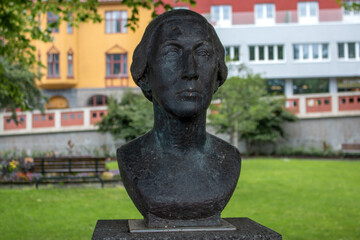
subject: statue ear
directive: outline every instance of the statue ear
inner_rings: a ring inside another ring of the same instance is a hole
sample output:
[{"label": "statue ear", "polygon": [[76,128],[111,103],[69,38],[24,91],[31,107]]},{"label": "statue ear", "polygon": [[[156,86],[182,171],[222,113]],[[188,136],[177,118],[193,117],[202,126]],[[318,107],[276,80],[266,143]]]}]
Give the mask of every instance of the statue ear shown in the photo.
[{"label": "statue ear", "polygon": [[148,70],[146,70],[141,78],[137,80],[137,84],[141,89],[144,95],[148,100],[152,101],[152,94],[151,85],[149,79]]},{"label": "statue ear", "polygon": [[151,86],[149,81],[148,80],[148,76],[146,73],[139,79],[138,79],[137,83],[140,88],[144,91],[151,91]]}]

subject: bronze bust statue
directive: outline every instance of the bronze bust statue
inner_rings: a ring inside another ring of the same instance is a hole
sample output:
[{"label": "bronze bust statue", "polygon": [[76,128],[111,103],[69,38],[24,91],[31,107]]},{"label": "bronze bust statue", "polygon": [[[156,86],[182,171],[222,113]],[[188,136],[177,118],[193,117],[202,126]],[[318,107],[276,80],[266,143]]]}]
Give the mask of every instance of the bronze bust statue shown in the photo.
[{"label": "bronze bust statue", "polygon": [[119,167],[125,188],[135,205],[144,217],[147,226],[154,227],[198,226],[212,226],[220,224],[220,214],[229,200],[236,186],[241,168],[241,158],[238,150],[226,142],[206,132],[206,113],[213,95],[226,79],[227,75],[227,68],[224,61],[224,49],[214,29],[203,16],[189,10],[174,10],[163,14],[154,19],[147,28],[141,41],[135,50],[131,71],[134,80],[148,99],[153,102],[154,114],[154,126],[148,133],[124,145],[117,150],[117,156]]}]

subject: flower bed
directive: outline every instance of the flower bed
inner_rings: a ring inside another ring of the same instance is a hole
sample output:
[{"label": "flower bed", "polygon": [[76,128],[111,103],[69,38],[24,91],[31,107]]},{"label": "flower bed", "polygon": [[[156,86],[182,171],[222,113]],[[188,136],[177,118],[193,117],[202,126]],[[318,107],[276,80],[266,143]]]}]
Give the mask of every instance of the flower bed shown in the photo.
[{"label": "flower bed", "polygon": [[[38,173],[34,173],[34,159],[31,157],[13,157],[5,159],[0,158],[0,183],[35,183],[37,179],[39,179],[42,175]],[[111,170],[108,169],[103,173],[101,177],[106,181],[119,180],[120,178],[119,170],[115,169]],[[78,176],[88,176],[90,173],[79,173]],[[107,159],[108,162],[111,159]],[[80,180],[76,182],[81,182]]]}]

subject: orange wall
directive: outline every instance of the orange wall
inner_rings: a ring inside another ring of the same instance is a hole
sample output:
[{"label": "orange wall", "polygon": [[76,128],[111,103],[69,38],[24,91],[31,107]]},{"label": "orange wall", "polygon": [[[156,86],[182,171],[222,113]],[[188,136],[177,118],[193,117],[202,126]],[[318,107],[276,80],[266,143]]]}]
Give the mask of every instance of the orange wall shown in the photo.
[{"label": "orange wall", "polygon": [[[53,33],[54,41],[50,43],[43,43],[38,41],[35,43],[38,52],[41,56],[42,63],[47,67],[47,53],[53,47],[59,51],[60,65],[60,74],[59,78],[47,78],[47,69],[42,69],[43,76],[41,80],[40,87],[47,89],[78,88],[105,88],[106,60],[106,52],[116,46],[115,51],[127,52],[127,59],[129,82],[129,86],[133,87],[135,84],[132,80],[130,72],[130,67],[132,60],[132,55],[135,48],[140,41],[147,24],[151,21],[151,10],[140,10],[140,15],[139,28],[134,32],[128,29],[126,33],[113,33],[109,34],[105,33],[105,11],[122,10],[127,10],[127,8],[119,3],[108,3],[102,4],[98,7],[98,12],[104,20],[100,23],[92,23],[92,22],[80,24],[79,28],[73,28],[73,34],[67,34],[67,23],[63,22],[59,28],[59,33]],[[73,58],[74,78],[68,78],[67,67],[67,54],[70,48],[73,52]],[[41,17],[42,26],[46,28],[46,15]],[[132,14],[128,9],[128,18]]]}]

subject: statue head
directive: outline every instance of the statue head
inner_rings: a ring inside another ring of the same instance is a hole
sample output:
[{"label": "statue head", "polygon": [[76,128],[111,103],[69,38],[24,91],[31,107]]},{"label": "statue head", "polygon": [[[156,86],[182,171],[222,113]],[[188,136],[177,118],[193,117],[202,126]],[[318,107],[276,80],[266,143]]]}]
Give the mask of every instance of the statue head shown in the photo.
[{"label": "statue head", "polygon": [[171,112],[181,117],[190,116],[206,110],[210,103],[212,96],[216,91],[224,82],[227,76],[227,69],[224,59],[224,49],[214,29],[203,16],[194,12],[187,10],[174,10],[163,14],[154,19],[147,27],[141,41],[135,50],[131,67],[131,71],[134,81],[142,90],[144,94],[149,100],[157,103],[164,108],[167,112]]}]

